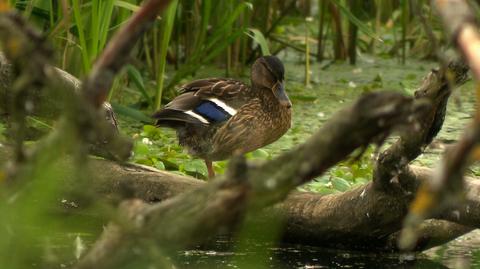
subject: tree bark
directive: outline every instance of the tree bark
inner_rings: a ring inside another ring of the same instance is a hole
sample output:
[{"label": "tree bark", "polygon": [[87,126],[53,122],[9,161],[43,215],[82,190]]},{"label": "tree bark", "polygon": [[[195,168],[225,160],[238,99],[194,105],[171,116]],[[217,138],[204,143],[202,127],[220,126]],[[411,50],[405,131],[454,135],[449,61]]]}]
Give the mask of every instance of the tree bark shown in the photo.
[{"label": "tree bark", "polygon": [[[373,182],[366,185],[344,193],[332,195],[323,195],[307,192],[293,192],[281,203],[263,210],[258,216],[273,217],[285,220],[285,227],[282,238],[284,242],[307,244],[318,246],[386,252],[398,251],[396,242],[403,218],[413,197],[411,193],[407,193],[399,188],[397,192],[388,194],[373,187]],[[162,202],[206,186],[206,182],[194,178],[182,176],[140,165],[122,165],[108,160],[90,159],[89,170],[97,172],[97,179],[91,188],[101,196],[117,203],[126,199],[140,199],[148,203]],[[480,228],[480,182],[474,178],[467,178],[467,186],[469,190],[464,208],[454,208],[443,213],[423,224],[420,239],[415,250],[424,250],[447,242],[472,230],[472,227]],[[432,169],[411,166],[410,180],[414,180],[416,186],[432,177]],[[109,239],[100,246],[110,245],[115,248],[119,245],[118,227],[112,226],[107,235]],[[7,161],[11,155],[11,150],[7,147],[0,147],[0,163]],[[59,163],[67,172],[73,170],[74,163],[67,159]],[[133,211],[128,207],[137,208],[149,207],[136,201],[123,208],[127,211]],[[64,185],[75,185],[75,176],[65,179]],[[259,218],[257,222],[262,223],[263,219]],[[73,212],[80,209],[70,208]],[[218,214],[217,218],[225,217]],[[114,239],[117,243],[109,242]]]}]

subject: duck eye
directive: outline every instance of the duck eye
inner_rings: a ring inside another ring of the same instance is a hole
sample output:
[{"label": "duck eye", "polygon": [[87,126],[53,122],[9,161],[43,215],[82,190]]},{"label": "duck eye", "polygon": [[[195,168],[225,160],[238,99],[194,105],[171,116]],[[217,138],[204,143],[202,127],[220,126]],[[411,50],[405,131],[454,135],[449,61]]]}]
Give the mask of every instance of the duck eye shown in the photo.
[{"label": "duck eye", "polygon": [[269,72],[269,73],[273,75],[273,77],[277,78],[276,74],[271,68],[268,63],[262,62],[262,64]]}]

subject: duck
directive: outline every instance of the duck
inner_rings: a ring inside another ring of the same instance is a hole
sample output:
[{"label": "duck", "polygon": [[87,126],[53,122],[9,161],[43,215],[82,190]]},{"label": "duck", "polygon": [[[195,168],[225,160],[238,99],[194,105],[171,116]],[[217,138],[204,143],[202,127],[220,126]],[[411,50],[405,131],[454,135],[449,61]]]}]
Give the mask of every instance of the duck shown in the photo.
[{"label": "duck", "polygon": [[157,127],[175,128],[179,144],[188,150],[188,153],[194,157],[204,159],[210,180],[215,176],[212,162],[223,160],[250,152],[272,143],[284,135],[291,126],[292,104],[285,90],[285,72],[284,65],[277,56],[262,56],[253,63],[250,74],[250,85],[238,80],[230,78],[209,78],[192,81],[180,87],[180,94],[153,115]]}]

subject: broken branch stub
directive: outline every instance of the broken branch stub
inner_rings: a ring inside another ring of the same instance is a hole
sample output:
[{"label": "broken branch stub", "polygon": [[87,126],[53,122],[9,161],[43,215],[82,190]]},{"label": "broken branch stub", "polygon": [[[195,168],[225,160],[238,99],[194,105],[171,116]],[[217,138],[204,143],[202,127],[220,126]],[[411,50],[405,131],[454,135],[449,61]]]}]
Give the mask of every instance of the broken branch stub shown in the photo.
[{"label": "broken branch stub", "polygon": [[380,154],[376,162],[373,173],[374,177],[375,187],[387,190],[389,189],[391,180],[397,175],[412,161],[419,156],[440,130],[443,124],[445,117],[447,103],[453,88],[466,82],[468,78],[467,74],[468,68],[464,61],[459,60],[450,62],[447,66],[439,69],[433,69],[424,79],[422,84],[415,92],[415,99],[427,101],[431,103],[431,108],[422,117],[418,118],[418,125],[415,131],[401,132],[400,136],[394,144]]}]

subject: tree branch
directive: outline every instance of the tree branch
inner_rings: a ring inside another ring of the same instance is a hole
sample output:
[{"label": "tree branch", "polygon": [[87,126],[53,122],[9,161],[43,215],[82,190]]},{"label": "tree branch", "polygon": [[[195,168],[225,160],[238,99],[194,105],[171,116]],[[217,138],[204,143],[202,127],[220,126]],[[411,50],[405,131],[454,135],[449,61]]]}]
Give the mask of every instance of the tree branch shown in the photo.
[{"label": "tree branch", "polygon": [[379,155],[374,170],[374,175],[375,187],[388,190],[392,178],[423,152],[424,147],[428,145],[441,129],[445,118],[447,103],[452,91],[453,87],[461,85],[466,82],[468,78],[467,73],[469,69],[463,61],[452,61],[445,67],[443,67],[439,70],[434,69],[425,77],[421,86],[415,92],[415,98],[419,100],[427,100],[432,103],[432,108],[418,122],[420,123],[415,132],[410,131],[402,133],[399,139],[386,150]]}]

